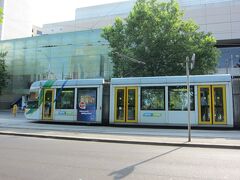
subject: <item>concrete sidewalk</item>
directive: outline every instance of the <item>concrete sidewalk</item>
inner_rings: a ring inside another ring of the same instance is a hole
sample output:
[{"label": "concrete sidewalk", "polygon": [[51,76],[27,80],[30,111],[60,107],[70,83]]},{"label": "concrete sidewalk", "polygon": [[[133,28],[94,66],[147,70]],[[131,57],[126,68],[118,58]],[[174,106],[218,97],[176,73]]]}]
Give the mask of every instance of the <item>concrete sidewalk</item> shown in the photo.
[{"label": "concrete sidewalk", "polygon": [[5,135],[11,135],[24,136],[44,138],[49,138],[69,140],[90,141],[121,143],[141,144],[148,145],[164,145],[173,146],[196,147],[227,148],[236,149],[240,149],[240,131],[232,130],[192,130],[192,142],[187,142],[188,138],[187,129],[182,129],[140,128],[109,127],[99,126],[90,126],[58,124],[48,124],[38,123],[31,121],[26,120],[22,114],[18,114],[17,118],[13,118],[9,113],[0,112],[0,134]]},{"label": "concrete sidewalk", "polygon": [[199,138],[193,137],[191,142],[187,142],[187,137],[178,137],[156,136],[122,135],[118,134],[114,134],[92,133],[70,132],[66,132],[53,130],[25,129],[21,128],[17,129],[13,128],[4,128],[0,127],[0,134],[3,135],[28,136],[27,137],[50,138],[55,139],[72,140],[85,141],[89,141],[119,143],[135,144],[152,145],[178,146],[186,147],[219,148],[236,149],[240,149],[240,139],[215,138]]}]

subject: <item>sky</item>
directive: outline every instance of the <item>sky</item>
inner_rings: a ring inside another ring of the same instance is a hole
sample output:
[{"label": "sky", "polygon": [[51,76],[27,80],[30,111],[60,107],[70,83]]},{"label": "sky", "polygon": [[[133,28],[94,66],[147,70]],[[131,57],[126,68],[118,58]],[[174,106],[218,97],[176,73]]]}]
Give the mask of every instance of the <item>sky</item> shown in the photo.
[{"label": "sky", "polygon": [[109,3],[114,2],[127,1],[125,0],[28,0],[31,17],[32,24],[39,26],[42,26],[42,24],[52,23],[71,20],[74,20],[75,16],[75,9],[81,7],[85,7],[93,5]]}]

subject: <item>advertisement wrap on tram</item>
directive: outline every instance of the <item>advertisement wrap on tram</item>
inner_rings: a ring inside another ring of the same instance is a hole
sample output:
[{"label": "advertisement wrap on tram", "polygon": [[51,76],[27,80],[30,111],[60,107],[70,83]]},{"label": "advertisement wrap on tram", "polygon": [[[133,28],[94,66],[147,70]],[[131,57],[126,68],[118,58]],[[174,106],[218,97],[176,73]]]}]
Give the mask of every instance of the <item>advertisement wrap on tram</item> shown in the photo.
[{"label": "advertisement wrap on tram", "polygon": [[97,89],[95,88],[89,89],[91,88],[88,88],[84,89],[78,89],[78,107],[77,120],[80,121],[96,121],[96,117],[97,101]]}]

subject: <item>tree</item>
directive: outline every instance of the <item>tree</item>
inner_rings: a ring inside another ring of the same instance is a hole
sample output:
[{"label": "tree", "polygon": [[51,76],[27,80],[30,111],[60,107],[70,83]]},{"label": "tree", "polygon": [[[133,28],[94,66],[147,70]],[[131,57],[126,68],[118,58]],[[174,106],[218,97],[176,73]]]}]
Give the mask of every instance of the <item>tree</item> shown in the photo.
[{"label": "tree", "polygon": [[0,8],[0,24],[2,24],[3,18],[3,10],[4,9]]},{"label": "tree", "polygon": [[0,94],[2,93],[2,89],[7,86],[7,84],[8,74],[6,69],[5,58],[7,54],[7,52],[0,52]]},{"label": "tree", "polygon": [[[209,33],[200,32],[199,27],[192,20],[184,21],[183,18],[184,12],[180,11],[178,3],[174,0],[167,2],[160,2],[156,0],[137,0],[136,4],[126,19],[116,18],[115,22],[112,26],[108,26],[103,29],[102,37],[108,40],[111,50],[109,54],[114,64],[113,71],[113,77],[140,76],[149,76],[172,75],[183,75],[186,73],[185,66],[186,58],[187,56],[191,57],[194,52],[196,55],[195,67],[191,72],[191,74],[206,74],[215,72],[216,67],[219,54],[219,50],[215,47],[216,39]],[[145,62],[145,65],[130,61],[119,56],[121,54]]]},{"label": "tree", "polygon": [[[0,96],[2,92],[2,89],[7,86],[7,80],[9,76],[8,75],[6,67],[7,69],[7,67],[5,63],[5,58],[7,54],[7,52],[0,52]],[[4,9],[0,8],[0,24],[2,24],[3,16],[3,10]]]}]

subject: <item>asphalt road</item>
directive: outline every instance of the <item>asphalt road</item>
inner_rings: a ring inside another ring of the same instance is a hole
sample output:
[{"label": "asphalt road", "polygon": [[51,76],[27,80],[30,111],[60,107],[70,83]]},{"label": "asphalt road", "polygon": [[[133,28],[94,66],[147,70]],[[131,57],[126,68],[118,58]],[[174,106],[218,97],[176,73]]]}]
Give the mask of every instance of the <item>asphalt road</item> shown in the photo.
[{"label": "asphalt road", "polygon": [[10,136],[0,135],[0,180],[35,180],[50,179],[78,180],[135,179],[148,179],[146,180],[162,179],[240,179],[239,167],[240,163],[240,155],[239,150],[219,149],[195,148],[191,148],[159,146],[122,144],[92,142],[72,141],[48,139],[43,139],[26,137]]}]

